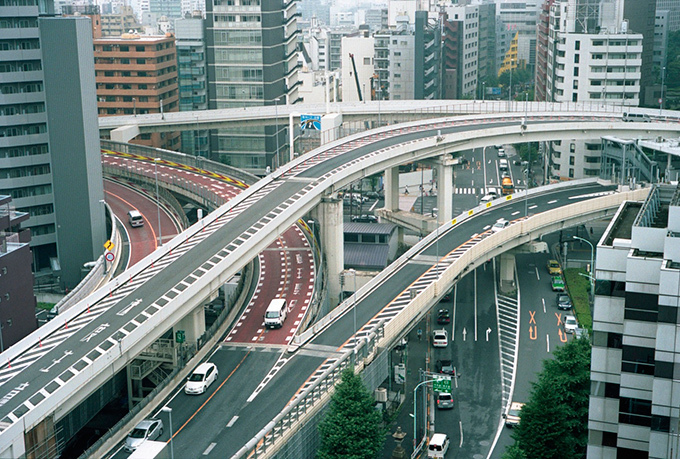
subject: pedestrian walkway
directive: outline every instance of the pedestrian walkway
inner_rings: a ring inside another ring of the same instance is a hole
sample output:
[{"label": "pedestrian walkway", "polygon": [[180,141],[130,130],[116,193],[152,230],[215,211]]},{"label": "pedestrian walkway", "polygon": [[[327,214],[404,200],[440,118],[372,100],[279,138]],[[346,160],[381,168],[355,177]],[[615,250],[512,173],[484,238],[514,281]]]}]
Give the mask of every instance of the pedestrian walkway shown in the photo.
[{"label": "pedestrian walkway", "polygon": [[472,187],[455,187],[454,190],[454,194],[464,194],[471,195],[484,194],[484,190],[480,188],[480,189]]}]

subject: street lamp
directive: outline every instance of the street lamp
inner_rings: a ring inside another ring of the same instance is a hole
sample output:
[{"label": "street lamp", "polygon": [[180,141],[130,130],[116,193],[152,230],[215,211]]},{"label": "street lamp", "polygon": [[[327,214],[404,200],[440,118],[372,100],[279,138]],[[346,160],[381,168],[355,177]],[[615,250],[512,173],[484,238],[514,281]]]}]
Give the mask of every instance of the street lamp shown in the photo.
[{"label": "street lamp", "polygon": [[523,171],[524,178],[525,182],[525,217],[528,217],[528,195],[529,185],[528,176],[529,172],[528,168],[528,163],[526,162],[522,162],[527,164],[524,164],[525,168]]},{"label": "street lamp", "polygon": [[414,395],[413,402],[413,452],[415,452],[417,445],[417,412],[416,408],[417,404],[417,389],[421,386],[428,383],[435,381],[433,380],[425,380],[416,385],[413,391]]},{"label": "street lamp", "polygon": [[588,240],[584,238],[574,235],[573,238],[585,242],[590,246],[591,250],[590,274],[588,277],[589,277],[591,290],[591,295],[594,295],[594,285],[593,280],[594,280],[593,276],[594,272],[594,247],[592,243]]},{"label": "street lamp", "polygon": [[486,101],[485,100],[485,86],[486,82],[484,82],[486,81],[482,82],[482,102]]},{"label": "street lamp", "polygon": [[159,187],[158,184],[158,174],[157,165],[161,158],[154,158],[154,167],[155,183],[157,207],[158,226],[159,234],[159,246],[162,246],[162,233],[160,213]]},{"label": "street lamp", "polygon": [[661,86],[661,93],[659,101],[660,109],[659,115],[661,116],[663,107],[664,90],[665,80],[665,72],[666,68],[664,65],[661,70],[661,75],[662,79]]},{"label": "street lamp", "polygon": [[276,139],[276,153],[277,167],[281,167],[281,162],[279,156],[279,142],[278,121],[278,102],[281,98],[276,98],[274,99],[275,105],[275,117]]},{"label": "street lamp", "polygon": [[170,455],[171,459],[174,459],[174,451],[173,436],[172,415],[172,408],[165,406],[161,408],[161,411],[164,412],[168,413],[169,417],[170,440]]}]

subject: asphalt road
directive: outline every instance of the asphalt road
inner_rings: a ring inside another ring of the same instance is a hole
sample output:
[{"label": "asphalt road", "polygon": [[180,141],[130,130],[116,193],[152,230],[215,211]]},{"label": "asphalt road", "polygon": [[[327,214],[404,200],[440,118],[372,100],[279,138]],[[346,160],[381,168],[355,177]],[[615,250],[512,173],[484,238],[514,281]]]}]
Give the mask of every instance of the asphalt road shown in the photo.
[{"label": "asphalt road", "polygon": [[[233,371],[228,381],[219,391],[245,393],[239,400],[231,400],[228,408],[223,407],[220,422],[224,427],[234,419],[234,423],[213,436],[210,429],[199,428],[207,445],[215,444],[205,457],[230,457],[271,419],[294,395],[302,385],[314,379],[322,365],[333,361],[344,346],[351,346],[351,337],[354,333],[354,313],[350,310],[290,358],[280,348],[252,346],[250,353],[238,347],[223,346],[219,353],[236,352],[225,369],[220,361],[216,361],[222,378]],[[474,276],[467,275],[456,290],[455,322],[450,325],[452,343],[449,350],[459,366],[460,375],[457,399],[460,409],[440,414],[443,427],[454,434],[463,430],[463,444],[460,448],[462,457],[471,457],[489,450],[501,413],[501,403],[497,327],[491,286],[493,282],[491,269],[479,268],[477,272],[477,295],[475,295]],[[358,328],[376,318],[396,295],[404,290],[430,267],[420,262],[409,262],[356,306],[356,321]],[[454,230],[442,236],[439,245],[440,256],[463,244],[473,235],[488,229],[500,215],[513,219],[520,208],[524,212],[524,202],[515,202],[462,223]],[[568,198],[580,194],[585,200],[593,193],[605,191],[603,187],[595,185],[574,190],[570,189],[532,198],[529,203],[533,212],[543,211],[576,200]],[[204,404],[222,404],[221,398],[208,400],[210,393],[205,396],[191,397],[192,405],[174,407],[174,400],[169,406],[180,411],[179,419],[188,419]],[[191,451],[194,446],[194,438],[181,432],[175,438],[175,450]],[[190,424],[201,426],[216,422],[211,411],[202,410],[192,418]],[[262,373],[245,372],[235,365],[247,354],[247,369],[260,368]],[[425,250],[426,255],[436,255],[435,244]],[[276,403],[266,394],[276,392]],[[404,443],[412,442],[411,429]],[[442,350],[437,349],[434,357],[440,358]],[[254,399],[247,399],[261,387]],[[489,342],[486,341],[486,332],[490,327]],[[273,377],[268,378],[275,361]],[[212,386],[209,392],[215,391],[217,386]]]},{"label": "asphalt road", "polygon": [[[242,241],[249,239],[261,229],[261,220],[275,218],[309,185],[305,178],[316,179],[336,168],[344,167],[352,160],[400,142],[407,142],[434,135],[440,127],[442,134],[483,129],[489,126],[517,125],[517,121],[493,123],[430,125],[428,130],[408,131],[361,146],[342,144],[322,162],[315,159],[260,190],[257,198],[223,216],[221,221],[205,232],[199,229],[193,236],[132,279],[125,279],[125,272],[111,286],[111,292],[96,303],[88,306],[77,319],[29,346],[25,342],[7,355],[13,355],[20,349],[24,352],[0,367],[0,382],[7,390],[2,396],[4,404],[0,408],[0,418],[5,419],[3,429],[17,422],[46,398],[58,401],[71,395],[69,379],[87,369],[91,363],[104,355],[112,355],[109,350],[128,334],[137,339],[149,331],[139,325],[164,307],[183,289],[214,266],[213,261],[228,257]],[[454,248],[491,225],[499,214],[510,219],[520,212],[518,204],[514,203],[463,223],[442,237],[441,248]],[[213,448],[220,457],[235,449],[266,424],[269,418],[247,416],[247,422],[234,424],[244,426],[244,431],[233,437],[225,449]],[[340,347],[353,332],[346,317],[315,339]],[[312,373],[304,371],[320,358],[297,353],[270,382],[287,370],[306,378]],[[400,286],[407,285],[403,278],[411,279],[425,268],[422,263],[408,263],[387,283],[393,283],[389,292],[401,292]],[[543,197],[532,198],[528,209],[546,210],[551,206],[564,204],[568,194],[589,192],[584,189],[569,189],[553,195],[552,205]],[[377,298],[373,294],[359,304],[358,317],[373,317],[385,307],[388,296]],[[233,407],[242,411],[257,410],[271,414],[276,403],[257,408],[251,403],[243,407]],[[240,380],[239,390],[246,386],[255,384],[251,379]],[[433,246],[424,253],[437,254]],[[602,191],[601,187],[594,186],[590,192]],[[291,399],[279,394],[277,401]],[[298,180],[285,180],[295,174]]]}]

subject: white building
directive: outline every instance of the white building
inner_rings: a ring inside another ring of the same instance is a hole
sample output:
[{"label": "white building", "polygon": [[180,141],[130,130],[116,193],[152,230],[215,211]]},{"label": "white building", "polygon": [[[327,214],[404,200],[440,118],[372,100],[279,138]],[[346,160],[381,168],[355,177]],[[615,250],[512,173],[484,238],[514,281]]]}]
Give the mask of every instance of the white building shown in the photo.
[{"label": "white building", "polygon": [[677,343],[680,330],[678,307],[680,303],[680,190],[677,186],[663,185],[654,188],[645,203],[627,202],[622,204],[597,246],[596,263],[596,283],[594,300],[589,417],[589,435],[587,455],[588,459],[613,458],[676,458],[678,436],[680,385],[675,367],[680,360],[680,349]]},{"label": "white building", "polygon": [[478,76],[479,42],[479,7],[476,5],[467,5],[465,6],[446,6],[445,9],[449,20],[463,22],[463,42],[461,45],[461,66],[458,70],[460,76],[459,81],[460,81],[461,95],[474,97],[477,93]]},{"label": "white building", "polygon": [[[341,78],[342,84],[342,101],[346,102],[359,101],[358,89],[361,89],[362,95],[364,100],[370,99],[366,94],[370,94],[371,84],[371,79],[374,73],[374,38],[361,36],[359,37],[342,37],[342,44]],[[350,54],[354,56],[354,62],[358,79],[359,88],[357,88],[357,77],[355,77],[354,70]]]},{"label": "white building", "polygon": [[[608,26],[602,28],[600,33],[576,33],[584,28],[587,20],[571,14],[571,1],[552,4],[550,12],[546,82],[546,100],[558,102],[577,102],[589,104],[611,104],[637,107],[640,102],[640,87],[642,56],[642,34],[628,33],[625,21],[621,22],[617,31],[610,19],[600,23]],[[566,178],[582,178],[595,175],[599,167],[599,138],[589,142],[570,140],[550,143],[547,147],[550,154],[552,167],[549,171],[550,176]],[[600,9],[616,14],[617,4],[603,2]]]}]

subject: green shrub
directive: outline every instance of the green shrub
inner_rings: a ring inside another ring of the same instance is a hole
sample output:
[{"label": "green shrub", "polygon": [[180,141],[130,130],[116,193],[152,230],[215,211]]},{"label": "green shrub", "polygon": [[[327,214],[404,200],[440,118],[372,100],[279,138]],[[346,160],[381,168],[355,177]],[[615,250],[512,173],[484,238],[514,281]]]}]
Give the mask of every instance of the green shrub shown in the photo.
[{"label": "green shrub", "polygon": [[569,268],[564,270],[565,280],[574,307],[574,311],[581,327],[592,331],[592,318],[590,306],[589,292],[590,288],[590,282],[589,278],[581,274],[588,274],[585,269],[579,268]]}]

